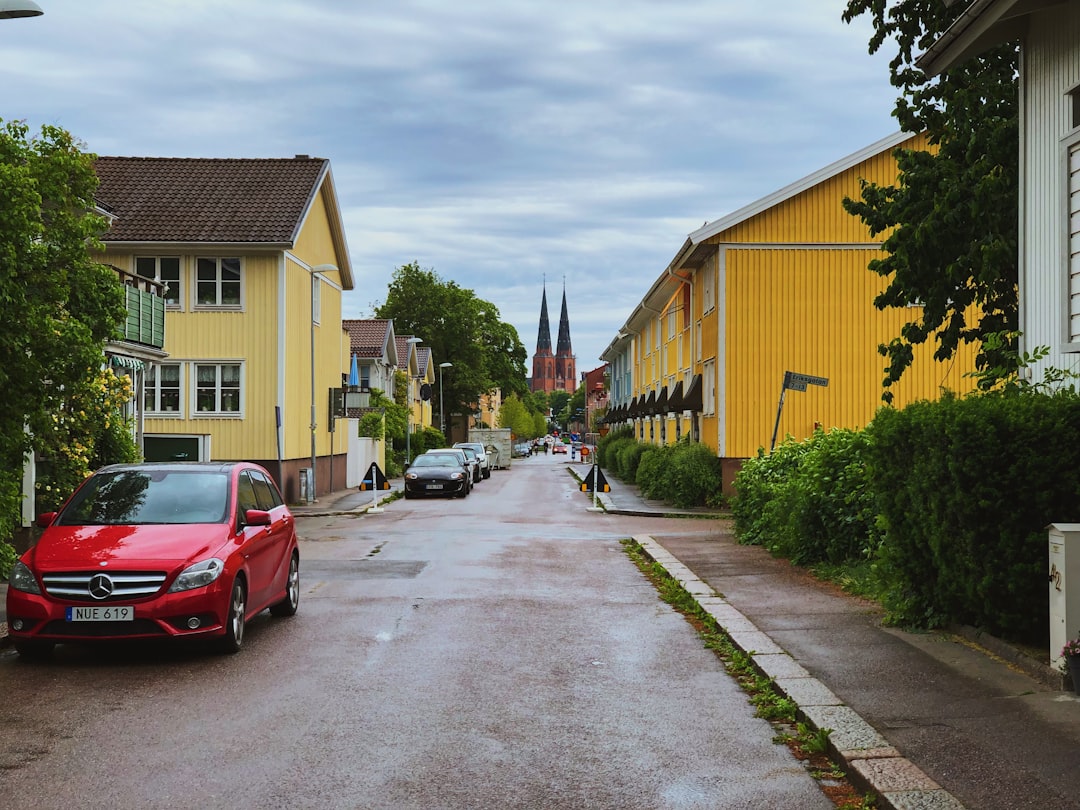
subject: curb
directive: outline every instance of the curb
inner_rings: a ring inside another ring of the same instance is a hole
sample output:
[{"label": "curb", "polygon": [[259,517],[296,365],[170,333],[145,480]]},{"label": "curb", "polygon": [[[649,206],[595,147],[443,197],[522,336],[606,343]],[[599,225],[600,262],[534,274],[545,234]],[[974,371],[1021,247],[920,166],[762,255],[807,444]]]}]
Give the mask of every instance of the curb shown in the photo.
[{"label": "curb", "polygon": [[749,657],[760,675],[773,680],[774,687],[797,705],[797,715],[815,731],[829,730],[829,753],[845,770],[849,779],[862,791],[874,794],[882,810],[965,810],[964,806],[888,743],[878,732],[806,670],[785,651],[710,586],[695,575],[651,536],[636,536],[632,539],[640,545],[645,555],[677,581],[717,623],[738,649]]}]

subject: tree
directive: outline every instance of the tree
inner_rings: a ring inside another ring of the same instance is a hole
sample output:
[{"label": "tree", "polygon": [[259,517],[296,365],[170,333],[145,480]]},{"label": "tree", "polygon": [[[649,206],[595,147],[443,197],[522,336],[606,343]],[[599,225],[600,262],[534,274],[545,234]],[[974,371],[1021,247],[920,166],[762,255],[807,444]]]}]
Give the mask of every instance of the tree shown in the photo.
[{"label": "tree", "polygon": [[516,439],[521,440],[535,436],[533,419],[518,395],[511,395],[504,400],[500,409],[499,418],[499,428],[510,428],[512,434]]},{"label": "tree", "polygon": [[[863,219],[873,235],[888,234],[884,244],[885,258],[872,261],[869,268],[890,281],[873,303],[878,309],[907,308],[914,316],[889,343],[877,348],[886,361],[883,400],[892,402],[890,388],[913,362],[913,347],[932,338],[936,341],[935,360],[949,360],[961,343],[977,343],[976,368],[1008,368],[1016,353],[1015,333],[1018,316],[1018,154],[1017,47],[1008,44],[982,53],[936,78],[930,78],[913,63],[967,6],[960,2],[947,7],[942,0],[849,0],[842,18],[847,22],[868,13],[875,29],[868,48],[874,54],[891,38],[898,51],[890,63],[891,83],[901,91],[893,112],[905,132],[926,132],[933,151],[897,150],[899,177],[897,186],[862,185],[861,201],[845,200],[845,209]],[[983,376],[979,385],[993,385]],[[1006,340],[987,340],[1005,334]]]},{"label": "tree", "polygon": [[448,414],[471,412],[484,393],[500,389],[506,394],[525,391],[525,362],[527,355],[514,327],[499,320],[498,308],[451,281],[444,281],[431,269],[422,269],[415,262],[397,268],[388,290],[386,301],[375,309],[376,317],[393,319],[397,335],[412,334],[420,337],[431,350],[436,367],[443,362],[452,362],[452,367],[443,371],[443,396]]},{"label": "tree", "polygon": [[106,231],[107,221],[95,212],[94,196],[99,182],[94,171],[94,155],[83,152],[71,135],[58,127],[44,126],[39,136],[28,138],[28,127],[20,121],[0,124],[0,299],[4,306],[4,317],[0,323],[0,343],[6,359],[0,367],[0,386],[6,403],[0,414],[0,536],[9,536],[20,520],[20,480],[26,453],[33,449],[56,453],[71,452],[71,448],[56,441],[57,420],[65,413],[72,418],[64,424],[82,424],[80,456],[86,465],[99,456],[93,437],[111,435],[112,426],[82,422],[87,414],[80,404],[103,400],[112,383],[101,377],[105,343],[115,336],[127,313],[123,288],[113,270],[93,260],[91,252],[102,248],[98,236]]}]

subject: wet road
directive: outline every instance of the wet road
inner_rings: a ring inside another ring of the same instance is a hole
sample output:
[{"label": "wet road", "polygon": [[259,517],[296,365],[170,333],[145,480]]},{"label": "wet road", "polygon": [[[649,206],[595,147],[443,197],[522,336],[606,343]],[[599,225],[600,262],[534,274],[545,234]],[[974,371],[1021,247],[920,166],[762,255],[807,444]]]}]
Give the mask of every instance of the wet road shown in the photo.
[{"label": "wet road", "polygon": [[[50,664],[27,664],[10,651],[1,656],[0,804],[8,808],[425,808],[641,808],[830,808],[831,804],[753,708],[683,618],[667,607],[622,551],[619,540],[636,533],[661,533],[670,520],[593,513],[560,456],[516,460],[511,471],[496,471],[465,500],[395,501],[375,515],[302,518],[301,604],[297,617],[281,621],[264,614],[249,624],[243,652],[231,657],[149,647],[102,650],[61,647]],[[709,531],[709,521],[681,521],[678,531]]]}]

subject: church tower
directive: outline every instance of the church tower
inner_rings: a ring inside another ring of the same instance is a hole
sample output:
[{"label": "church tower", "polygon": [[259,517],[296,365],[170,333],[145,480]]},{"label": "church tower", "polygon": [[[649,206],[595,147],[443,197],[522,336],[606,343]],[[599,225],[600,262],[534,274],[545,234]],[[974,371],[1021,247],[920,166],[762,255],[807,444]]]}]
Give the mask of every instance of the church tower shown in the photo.
[{"label": "church tower", "polygon": [[540,321],[536,350],[533,357],[532,376],[529,390],[550,392],[564,390],[572,394],[577,386],[574,357],[570,337],[565,288],[564,284],[561,313],[556,348],[556,353],[552,353],[551,335],[546,296],[546,282],[542,297]]},{"label": "church tower", "polygon": [[556,388],[573,394],[577,387],[575,360],[571,343],[565,286],[564,282],[560,321],[554,362],[555,368]]},{"label": "church tower", "polygon": [[552,353],[550,328],[548,314],[546,296],[546,282],[542,298],[540,321],[536,350],[533,358],[532,375],[530,383],[530,391],[552,391],[555,387],[555,359]]}]

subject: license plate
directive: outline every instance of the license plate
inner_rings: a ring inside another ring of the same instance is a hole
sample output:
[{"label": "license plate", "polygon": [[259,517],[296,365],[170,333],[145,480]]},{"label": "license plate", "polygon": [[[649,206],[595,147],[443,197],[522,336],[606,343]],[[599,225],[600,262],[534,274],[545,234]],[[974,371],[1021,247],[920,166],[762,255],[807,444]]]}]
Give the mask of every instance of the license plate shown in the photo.
[{"label": "license plate", "polygon": [[99,606],[97,607],[67,607],[66,612],[67,621],[76,622],[132,621],[134,617],[134,606]]},{"label": "license plate", "polygon": [[427,484],[425,489],[432,490],[440,490],[444,488],[444,484]]}]

